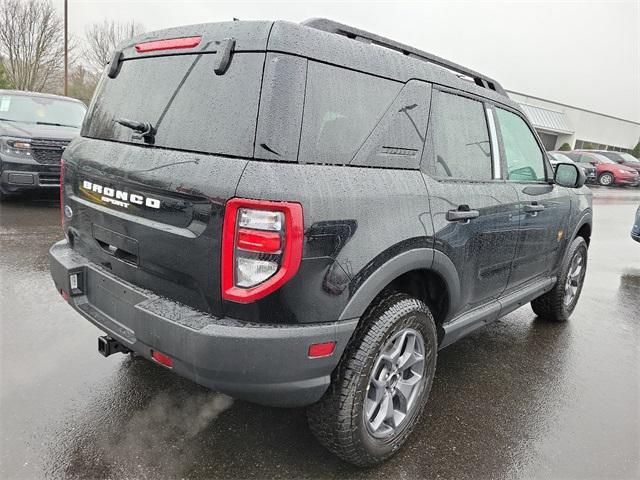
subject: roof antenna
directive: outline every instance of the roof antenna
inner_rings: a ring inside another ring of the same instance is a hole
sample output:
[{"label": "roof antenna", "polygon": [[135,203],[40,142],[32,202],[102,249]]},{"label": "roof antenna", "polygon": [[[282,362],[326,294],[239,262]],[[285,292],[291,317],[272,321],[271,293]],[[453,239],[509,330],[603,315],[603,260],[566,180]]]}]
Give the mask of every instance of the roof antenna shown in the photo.
[{"label": "roof antenna", "polygon": [[233,21],[240,21],[240,19],[235,17],[233,17]]}]

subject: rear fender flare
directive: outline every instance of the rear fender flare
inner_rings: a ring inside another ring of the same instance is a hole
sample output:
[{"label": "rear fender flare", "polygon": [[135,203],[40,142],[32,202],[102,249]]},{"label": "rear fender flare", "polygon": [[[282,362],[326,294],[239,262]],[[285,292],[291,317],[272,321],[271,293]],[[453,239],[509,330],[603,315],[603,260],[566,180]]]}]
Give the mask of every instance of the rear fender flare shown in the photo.
[{"label": "rear fender flare", "polygon": [[442,252],[429,248],[417,248],[402,252],[383,264],[366,279],[353,295],[340,316],[338,320],[346,320],[362,317],[368,307],[374,300],[378,294],[394,280],[404,274],[412,270],[424,269],[433,271],[442,277],[446,285],[449,297],[449,312],[445,321],[459,308],[460,296],[460,283],[458,273],[452,261]]}]

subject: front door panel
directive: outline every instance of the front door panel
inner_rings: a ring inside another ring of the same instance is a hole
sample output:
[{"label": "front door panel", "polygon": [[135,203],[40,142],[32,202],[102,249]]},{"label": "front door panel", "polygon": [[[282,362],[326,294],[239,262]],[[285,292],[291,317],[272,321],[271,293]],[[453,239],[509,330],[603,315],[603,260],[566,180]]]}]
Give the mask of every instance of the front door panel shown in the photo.
[{"label": "front door panel", "polygon": [[570,209],[570,195],[566,188],[554,185],[513,184],[517,190],[520,203],[520,231],[508,289],[515,287],[537,277],[551,274],[560,259],[561,247],[564,243]]}]

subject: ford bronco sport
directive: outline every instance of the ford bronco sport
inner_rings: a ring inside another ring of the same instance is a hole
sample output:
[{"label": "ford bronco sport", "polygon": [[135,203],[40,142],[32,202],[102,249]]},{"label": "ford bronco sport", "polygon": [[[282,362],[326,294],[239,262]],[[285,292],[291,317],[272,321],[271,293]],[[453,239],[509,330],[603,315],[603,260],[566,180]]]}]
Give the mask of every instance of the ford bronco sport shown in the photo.
[{"label": "ford bronco sport", "polygon": [[309,425],[322,444],[341,457],[362,467],[387,459],[404,443],[425,407],[434,376],[438,350],[530,301],[539,318],[566,322],[577,303],[585,274],[591,227],[591,196],[576,165],[559,163],[554,172],[529,121],[494,79],[416,49],[330,20],[316,19],[299,24],[284,22],[232,22],[182,27],[146,34],[120,46],[103,75],[79,137],[65,151],[61,194],[65,239],[51,247],[51,271],[56,287],[72,307],[107,334],[98,341],[102,354],[131,351],[196,382],[242,399],[275,406],[308,406]]}]

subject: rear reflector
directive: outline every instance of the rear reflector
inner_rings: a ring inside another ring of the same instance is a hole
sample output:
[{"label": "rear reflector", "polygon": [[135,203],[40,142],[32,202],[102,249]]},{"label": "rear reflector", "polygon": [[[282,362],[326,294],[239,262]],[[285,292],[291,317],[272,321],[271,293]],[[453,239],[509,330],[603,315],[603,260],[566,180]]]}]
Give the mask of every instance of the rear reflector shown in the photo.
[{"label": "rear reflector", "polygon": [[238,248],[249,251],[264,253],[279,253],[281,246],[281,238],[280,233],[275,232],[252,230],[240,228],[238,232],[237,243]]},{"label": "rear reflector", "polygon": [[173,360],[169,357],[157,351],[151,351],[151,356],[156,362],[165,366],[169,368],[173,368]]},{"label": "rear reflector", "polygon": [[201,36],[195,37],[186,37],[162,40],[147,42],[135,45],[136,52],[141,53],[146,53],[154,51],[170,50],[175,49],[184,49],[193,48],[199,45],[201,41]]},{"label": "rear reflector", "polygon": [[316,358],[327,357],[333,354],[336,344],[335,340],[330,342],[328,342],[313,344],[309,346],[308,355],[311,358]]}]

